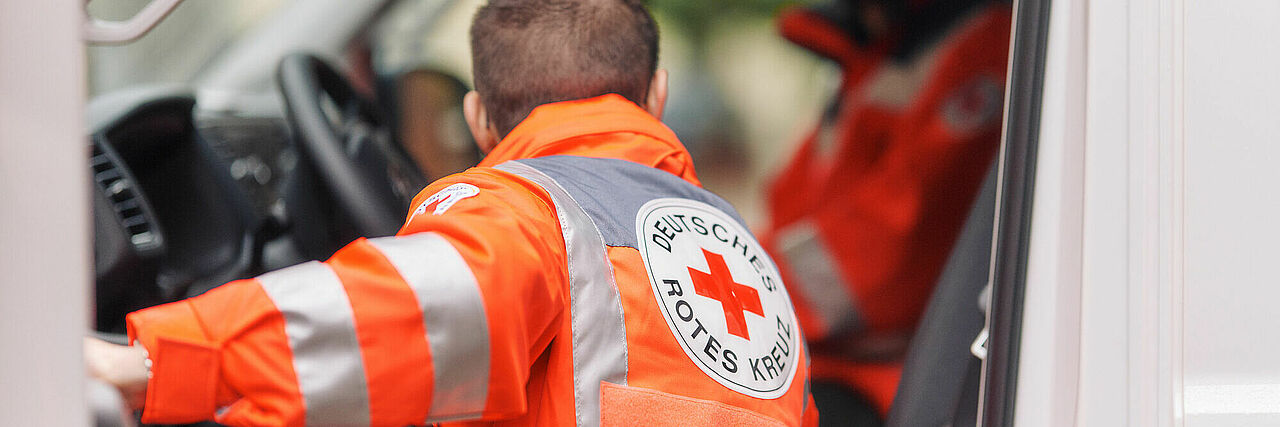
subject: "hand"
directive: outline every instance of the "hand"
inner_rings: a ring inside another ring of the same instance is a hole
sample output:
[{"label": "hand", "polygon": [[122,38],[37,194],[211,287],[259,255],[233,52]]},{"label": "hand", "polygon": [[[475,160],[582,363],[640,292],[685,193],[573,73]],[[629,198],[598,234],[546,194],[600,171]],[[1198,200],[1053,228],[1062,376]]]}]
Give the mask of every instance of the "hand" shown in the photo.
[{"label": "hand", "polygon": [[119,389],[129,406],[134,409],[139,409],[144,405],[149,375],[149,370],[147,366],[147,351],[140,346],[124,346],[113,344],[94,338],[86,337],[84,341],[84,356],[88,374],[93,377],[112,385]]}]

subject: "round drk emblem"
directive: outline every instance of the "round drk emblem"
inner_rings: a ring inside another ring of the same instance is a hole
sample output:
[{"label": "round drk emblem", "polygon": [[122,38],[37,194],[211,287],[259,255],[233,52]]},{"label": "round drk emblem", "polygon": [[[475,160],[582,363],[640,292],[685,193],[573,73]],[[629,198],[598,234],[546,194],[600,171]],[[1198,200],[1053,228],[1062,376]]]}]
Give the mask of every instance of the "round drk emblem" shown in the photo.
[{"label": "round drk emblem", "polygon": [[788,390],[795,375],[800,342],[795,314],[776,267],[750,233],[731,216],[712,206],[688,199],[665,198],[651,201],[641,208],[636,219],[638,247],[644,261],[655,297],[669,327],[686,354],[706,374],[729,389],[757,398],[778,398]]}]

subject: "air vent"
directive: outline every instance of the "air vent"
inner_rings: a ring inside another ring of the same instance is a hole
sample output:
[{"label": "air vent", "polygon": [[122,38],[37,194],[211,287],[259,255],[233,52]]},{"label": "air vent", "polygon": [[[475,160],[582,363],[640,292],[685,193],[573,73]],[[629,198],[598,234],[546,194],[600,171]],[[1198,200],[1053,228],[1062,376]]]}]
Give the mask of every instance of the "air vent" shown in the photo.
[{"label": "air vent", "polygon": [[158,231],[138,196],[135,183],[121,168],[114,158],[103,150],[100,144],[94,143],[92,153],[91,166],[94,179],[110,203],[129,236],[132,244],[140,249],[150,249],[160,243]]}]

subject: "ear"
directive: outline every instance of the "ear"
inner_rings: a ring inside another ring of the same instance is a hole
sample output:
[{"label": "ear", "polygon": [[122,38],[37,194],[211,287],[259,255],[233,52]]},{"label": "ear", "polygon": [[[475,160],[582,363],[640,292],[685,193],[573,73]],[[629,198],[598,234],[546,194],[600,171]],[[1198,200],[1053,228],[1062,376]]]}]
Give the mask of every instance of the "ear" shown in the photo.
[{"label": "ear", "polygon": [[649,86],[645,108],[649,113],[660,120],[662,119],[668,94],[668,74],[666,69],[657,69],[654,74]]},{"label": "ear", "polygon": [[476,144],[482,153],[487,154],[497,145],[500,140],[490,120],[479,94],[475,91],[470,91],[465,96],[463,102],[463,111],[465,120]]}]

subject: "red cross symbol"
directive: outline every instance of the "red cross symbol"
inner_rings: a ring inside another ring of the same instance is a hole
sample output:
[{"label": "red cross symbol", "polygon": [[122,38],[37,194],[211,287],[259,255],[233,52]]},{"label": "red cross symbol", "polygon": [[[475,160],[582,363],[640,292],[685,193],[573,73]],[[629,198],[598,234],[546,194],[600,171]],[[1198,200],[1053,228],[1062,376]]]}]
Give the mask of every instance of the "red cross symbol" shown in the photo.
[{"label": "red cross symbol", "polygon": [[750,340],[745,315],[747,311],[763,317],[763,311],[757,290],[751,287],[734,282],[726,263],[721,255],[702,249],[711,273],[707,273],[688,267],[696,294],[705,297],[717,300],[721,304],[724,311],[728,333]]}]

